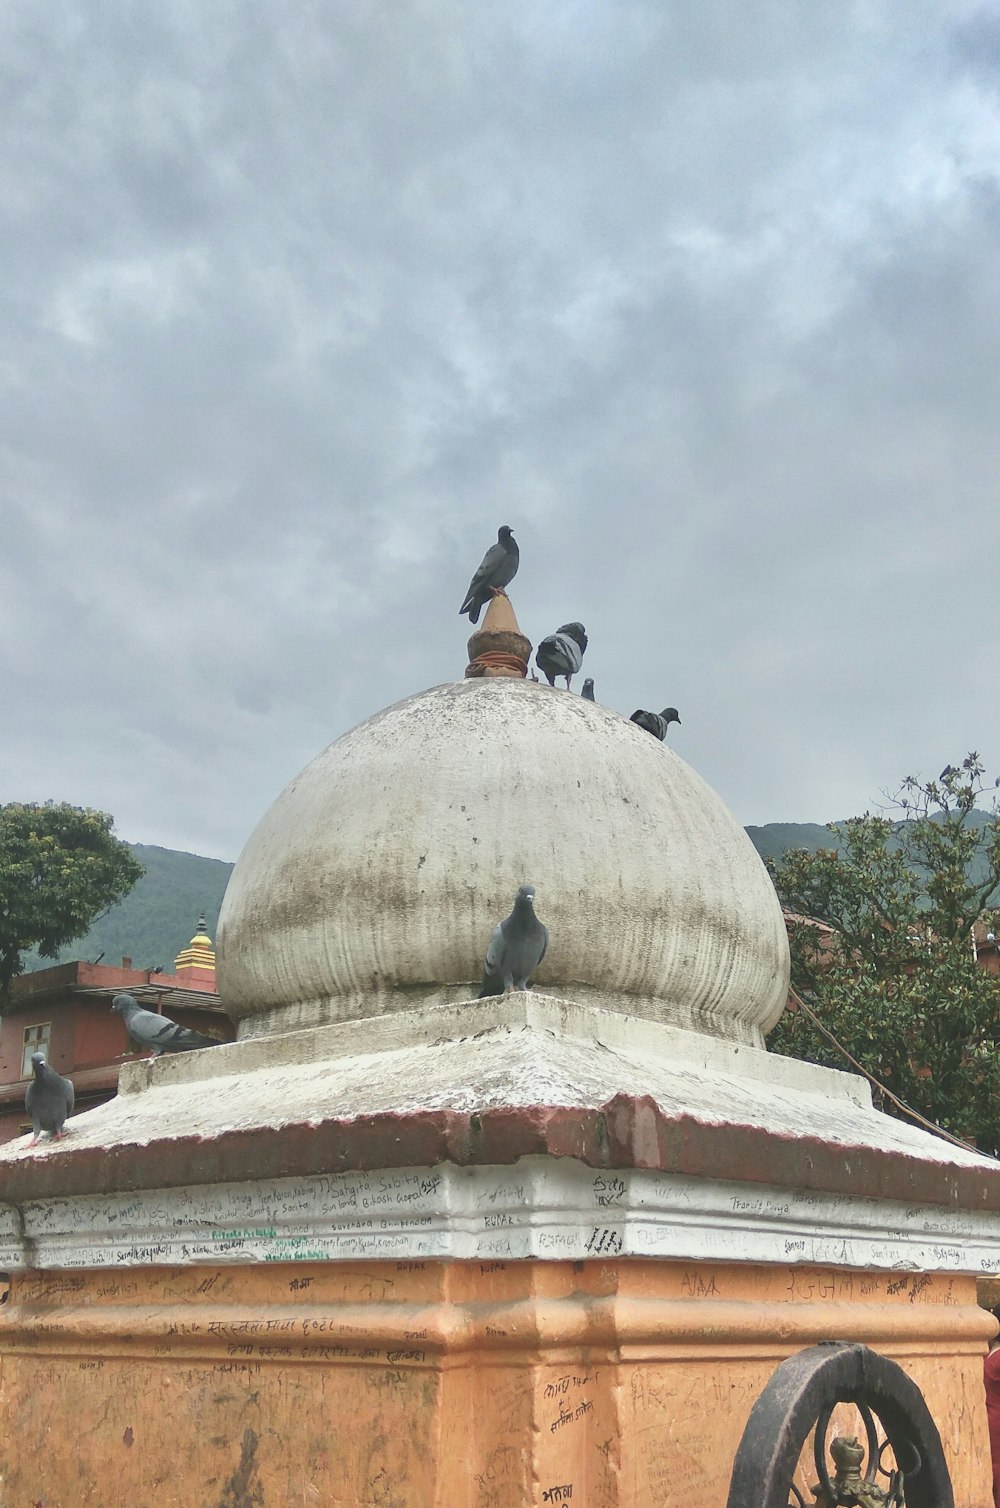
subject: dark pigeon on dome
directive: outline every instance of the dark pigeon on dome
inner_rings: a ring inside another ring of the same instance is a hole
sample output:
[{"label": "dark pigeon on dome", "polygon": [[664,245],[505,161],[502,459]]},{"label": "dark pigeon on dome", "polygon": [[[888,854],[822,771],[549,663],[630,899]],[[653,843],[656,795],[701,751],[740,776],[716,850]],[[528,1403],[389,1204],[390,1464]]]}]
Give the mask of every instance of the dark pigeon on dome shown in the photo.
[{"label": "dark pigeon on dome", "polygon": [[681,723],[676,708],[670,707],[657,714],[639,709],[633,713],[630,720],[651,734],[660,741],[665,741],[670,723]]},{"label": "dark pigeon on dome", "polygon": [[583,698],[593,702],[595,701],[594,681],[593,678],[585,678],[581,694]]},{"label": "dark pigeon on dome", "polygon": [[544,959],[548,943],[548,931],[534,912],[535,886],[525,883],[518,890],[511,914],[495,928],[486,956],[483,979],[479,998],[528,989],[528,980]]},{"label": "dark pigeon on dome", "polygon": [[136,1051],[152,1050],[158,1055],[165,1052],[189,1051],[220,1045],[216,1040],[204,1034],[178,1024],[166,1016],[146,1010],[140,1006],[133,996],[124,993],[114,996],[111,1009],[123,1017],[127,1033]]},{"label": "dark pigeon on dome", "polygon": [[553,634],[546,637],[539,643],[535,658],[538,668],[542,670],[550,686],[554,686],[556,676],[564,676],[568,690],[572,676],[581,668],[583,656],[587,648],[588,640],[584,626],[575,621],[563,625]]},{"label": "dark pigeon on dome", "polygon": [[75,1091],[71,1080],[61,1076],[47,1064],[44,1053],[37,1051],[31,1057],[33,1077],[25,1095],[25,1107],[33,1125],[33,1136],[28,1145],[33,1147],[38,1142],[42,1131],[47,1131],[53,1140],[60,1140],[64,1133],[64,1122],[74,1109]]},{"label": "dark pigeon on dome", "polygon": [[516,575],[519,564],[519,549],[509,526],[502,526],[498,532],[497,543],[490,547],[473,577],[459,613],[468,615],[472,624],[478,623],[482,607],[488,603],[492,597],[503,591]]}]

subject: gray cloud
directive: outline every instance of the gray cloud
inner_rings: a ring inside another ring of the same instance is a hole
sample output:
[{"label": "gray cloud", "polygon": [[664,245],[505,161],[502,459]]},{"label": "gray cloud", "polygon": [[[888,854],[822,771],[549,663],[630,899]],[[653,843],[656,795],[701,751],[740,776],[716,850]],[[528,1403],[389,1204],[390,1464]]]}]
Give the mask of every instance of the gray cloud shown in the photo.
[{"label": "gray cloud", "polygon": [[0,671],[7,701],[0,798],[70,799],[111,809],[127,837],[232,857],[277,790],[324,744],[375,709],[463,670],[465,627],[455,611],[471,571],[500,521],[515,526],[523,551],[515,605],[533,640],[569,617],[586,621],[598,697],[622,709],[676,702],[685,720],[673,743],[747,821],[827,819],[860,809],[909,769],[935,769],[974,745],[1000,767],[1000,720],[986,691],[997,644],[998,474],[998,58],[995,18],[973,4],[812,3],[708,4],[295,6],[66,7],[20,0],[0,15],[0,201],[5,219],[0,410]]}]

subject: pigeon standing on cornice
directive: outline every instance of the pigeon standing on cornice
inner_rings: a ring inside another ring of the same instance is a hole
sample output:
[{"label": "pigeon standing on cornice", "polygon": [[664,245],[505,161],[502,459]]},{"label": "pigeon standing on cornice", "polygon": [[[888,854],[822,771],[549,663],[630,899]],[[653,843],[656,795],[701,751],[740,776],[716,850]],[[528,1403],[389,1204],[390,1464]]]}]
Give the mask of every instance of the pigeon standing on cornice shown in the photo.
[{"label": "pigeon standing on cornice", "polygon": [[33,1078],[25,1097],[25,1108],[32,1121],[33,1135],[28,1145],[33,1146],[38,1142],[42,1131],[46,1131],[54,1141],[62,1138],[65,1120],[74,1108],[75,1092],[72,1081],[59,1075],[48,1065],[42,1052],[38,1051],[31,1055]]},{"label": "pigeon standing on cornice", "polygon": [[483,980],[479,998],[528,988],[528,981],[545,956],[548,943],[548,931],[534,912],[535,886],[525,883],[518,890],[511,914],[495,928],[486,956]]},{"label": "pigeon standing on cornice", "polygon": [[165,1052],[189,1051],[219,1045],[215,1039],[174,1022],[166,1016],[145,1010],[130,994],[122,993],[114,996],[111,1009],[123,1017],[127,1033],[136,1051],[152,1050],[158,1055]]}]

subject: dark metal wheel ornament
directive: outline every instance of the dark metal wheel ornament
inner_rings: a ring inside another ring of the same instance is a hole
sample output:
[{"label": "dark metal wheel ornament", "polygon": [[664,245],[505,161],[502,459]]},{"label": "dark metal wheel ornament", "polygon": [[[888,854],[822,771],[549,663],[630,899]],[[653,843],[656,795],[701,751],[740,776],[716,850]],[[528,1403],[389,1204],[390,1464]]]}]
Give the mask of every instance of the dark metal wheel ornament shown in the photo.
[{"label": "dark metal wheel ornament", "polygon": [[[908,1508],[954,1508],[954,1498],[939,1433],[918,1387],[897,1364],[860,1344],[834,1342],[811,1347],[779,1365],[752,1410],[736,1455],[726,1508],[805,1508],[803,1496],[792,1480],[804,1446],[815,1427],[816,1508],[896,1508],[905,1501]],[[864,1425],[865,1445],[851,1437],[839,1437],[827,1446],[829,1422],[838,1403],[855,1405]],[[891,1448],[896,1466],[884,1465],[883,1457]],[[887,1437],[880,1445],[876,1419]],[[877,1476],[885,1478],[885,1488],[878,1485]],[[831,1455],[836,1472],[829,1474]]]}]

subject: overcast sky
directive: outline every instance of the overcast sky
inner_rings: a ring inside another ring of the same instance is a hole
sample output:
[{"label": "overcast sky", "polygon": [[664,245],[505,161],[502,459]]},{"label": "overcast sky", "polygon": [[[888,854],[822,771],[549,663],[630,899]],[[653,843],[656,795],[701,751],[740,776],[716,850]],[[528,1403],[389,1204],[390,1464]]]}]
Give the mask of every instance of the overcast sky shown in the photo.
[{"label": "overcast sky", "polygon": [[511,594],[523,629],[535,642],[569,618],[585,622],[598,699],[619,709],[679,707],[671,742],[746,822],[833,819],[861,811],[907,772],[936,772],[974,747],[1000,772],[1000,608],[1000,11],[957,0],[591,0],[350,0],[165,0],[9,0],[0,11],[0,448],[0,799],[67,800],[112,811],[122,837],[233,859],[272,798],[330,740],[391,701],[463,673],[468,626],[456,608],[499,523],[514,526],[523,562]]}]

